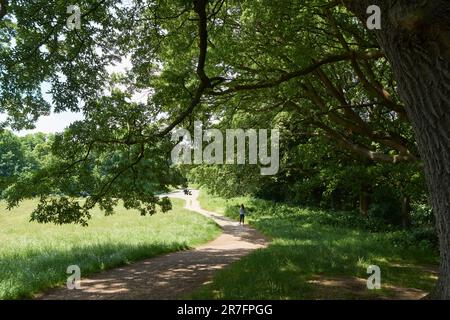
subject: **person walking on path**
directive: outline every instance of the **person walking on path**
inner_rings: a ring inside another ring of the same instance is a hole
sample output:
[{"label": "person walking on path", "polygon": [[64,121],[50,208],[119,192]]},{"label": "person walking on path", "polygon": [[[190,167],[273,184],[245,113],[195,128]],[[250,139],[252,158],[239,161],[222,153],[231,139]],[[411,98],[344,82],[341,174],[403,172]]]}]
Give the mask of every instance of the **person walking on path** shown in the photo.
[{"label": "person walking on path", "polygon": [[242,222],[242,225],[244,225],[245,215],[245,209],[244,204],[241,204],[240,209],[240,215],[239,224],[240,226]]}]

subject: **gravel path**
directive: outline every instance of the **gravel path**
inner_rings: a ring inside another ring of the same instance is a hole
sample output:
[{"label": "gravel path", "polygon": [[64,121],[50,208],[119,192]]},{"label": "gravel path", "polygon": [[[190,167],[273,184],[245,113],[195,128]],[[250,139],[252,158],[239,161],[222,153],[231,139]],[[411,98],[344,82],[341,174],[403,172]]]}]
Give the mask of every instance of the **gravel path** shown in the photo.
[{"label": "gravel path", "polygon": [[108,270],[82,279],[80,290],[69,290],[65,287],[53,289],[36,297],[38,299],[50,299],[54,300],[65,299],[79,299],[83,300],[96,299],[175,299],[180,298],[198,288],[203,284],[210,281],[215,272],[257,249],[266,247],[269,240],[253,228],[246,226],[239,226],[238,223],[219,214],[202,209],[197,199],[199,194],[198,190],[192,190],[192,195],[186,196],[180,191],[169,194],[170,197],[186,199],[186,209],[192,210],[212,219],[222,228],[223,232],[218,238],[209,243],[188,251],[177,252],[131,264],[124,267]]}]

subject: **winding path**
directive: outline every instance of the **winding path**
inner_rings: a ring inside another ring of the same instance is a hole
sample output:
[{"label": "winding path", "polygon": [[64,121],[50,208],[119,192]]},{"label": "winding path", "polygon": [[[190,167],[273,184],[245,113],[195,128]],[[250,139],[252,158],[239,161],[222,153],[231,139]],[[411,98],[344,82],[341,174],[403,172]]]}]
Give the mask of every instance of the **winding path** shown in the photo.
[{"label": "winding path", "polygon": [[198,288],[212,279],[214,272],[226,266],[257,249],[267,247],[268,239],[252,228],[247,226],[241,226],[236,222],[219,214],[201,209],[198,199],[199,190],[192,190],[192,195],[187,196],[180,191],[171,193],[167,196],[186,200],[186,209],[194,211],[212,219],[222,228],[223,232],[218,238],[211,242],[191,250],[173,253],[145,260],[122,267],[105,271],[82,279],[82,288],[78,290],[69,290],[65,287],[53,289],[36,297],[38,299],[49,299],[53,300],[66,299],[79,299],[83,300],[96,299],[175,299],[180,298]]}]

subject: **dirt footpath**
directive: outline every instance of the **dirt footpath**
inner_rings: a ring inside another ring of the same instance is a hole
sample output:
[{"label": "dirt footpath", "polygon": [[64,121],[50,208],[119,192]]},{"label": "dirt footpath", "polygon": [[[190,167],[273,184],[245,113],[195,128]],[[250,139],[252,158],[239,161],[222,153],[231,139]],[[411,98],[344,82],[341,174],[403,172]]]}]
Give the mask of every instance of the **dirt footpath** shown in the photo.
[{"label": "dirt footpath", "polygon": [[173,253],[131,264],[124,267],[108,270],[82,279],[81,290],[69,290],[65,287],[53,289],[36,297],[38,299],[79,299],[83,300],[96,299],[175,299],[180,298],[198,288],[203,284],[210,281],[215,272],[257,249],[266,247],[269,241],[256,230],[247,226],[239,226],[237,222],[231,220],[219,214],[201,209],[198,199],[198,190],[192,190],[192,195],[187,196],[180,192],[169,193],[170,197],[186,199],[186,209],[195,211],[214,220],[223,229],[223,233],[215,240],[192,250]]}]

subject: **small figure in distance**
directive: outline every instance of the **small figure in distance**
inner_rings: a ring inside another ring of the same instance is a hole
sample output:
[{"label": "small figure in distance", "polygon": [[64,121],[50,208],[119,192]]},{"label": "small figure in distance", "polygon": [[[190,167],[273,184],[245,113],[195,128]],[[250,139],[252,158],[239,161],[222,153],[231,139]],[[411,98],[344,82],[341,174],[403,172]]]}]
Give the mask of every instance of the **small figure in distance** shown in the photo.
[{"label": "small figure in distance", "polygon": [[183,190],[185,195],[192,195],[192,192],[188,189],[186,188]]},{"label": "small figure in distance", "polygon": [[245,209],[244,204],[241,204],[240,209],[240,213],[239,211],[240,215],[239,224],[240,226],[242,222],[242,225],[244,225],[245,215]]}]

